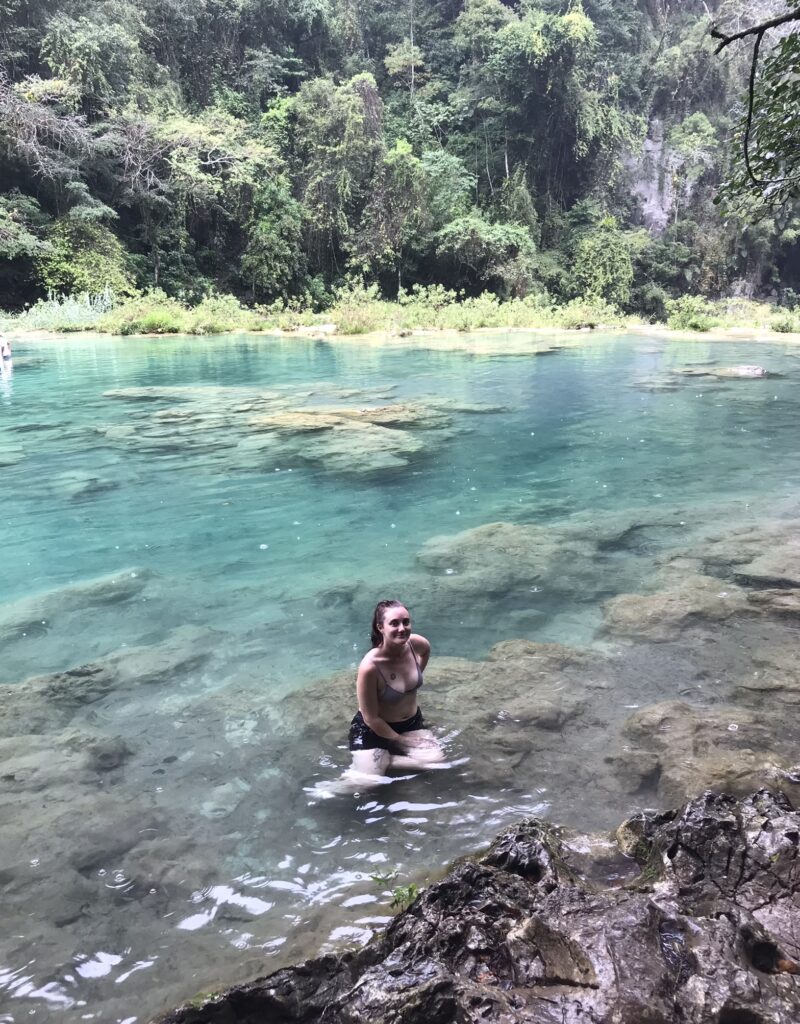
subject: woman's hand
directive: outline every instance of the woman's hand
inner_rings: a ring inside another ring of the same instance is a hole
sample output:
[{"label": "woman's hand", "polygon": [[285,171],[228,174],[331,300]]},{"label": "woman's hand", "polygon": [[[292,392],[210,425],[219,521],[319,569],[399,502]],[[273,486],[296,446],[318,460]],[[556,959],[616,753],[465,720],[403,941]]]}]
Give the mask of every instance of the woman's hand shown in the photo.
[{"label": "woman's hand", "polygon": [[437,745],[435,740],[426,736],[420,736],[412,734],[406,734],[398,736],[397,745],[406,750],[421,749],[429,749]]}]

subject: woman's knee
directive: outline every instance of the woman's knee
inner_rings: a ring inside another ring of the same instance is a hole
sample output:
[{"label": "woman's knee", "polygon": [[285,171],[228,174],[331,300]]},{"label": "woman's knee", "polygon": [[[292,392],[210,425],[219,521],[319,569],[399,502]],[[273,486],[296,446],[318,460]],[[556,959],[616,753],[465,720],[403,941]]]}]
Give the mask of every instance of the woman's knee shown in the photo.
[{"label": "woman's knee", "polygon": [[442,747],[433,735],[422,737],[422,731],[408,734],[423,738],[425,742],[419,745],[408,746],[401,755],[392,755],[391,766],[403,768],[414,767],[422,767],[444,761],[445,753]]},{"label": "woman's knee", "polygon": [[353,752],[351,769],[364,774],[379,775],[385,774],[390,762],[390,755],[389,751],[379,748]]}]

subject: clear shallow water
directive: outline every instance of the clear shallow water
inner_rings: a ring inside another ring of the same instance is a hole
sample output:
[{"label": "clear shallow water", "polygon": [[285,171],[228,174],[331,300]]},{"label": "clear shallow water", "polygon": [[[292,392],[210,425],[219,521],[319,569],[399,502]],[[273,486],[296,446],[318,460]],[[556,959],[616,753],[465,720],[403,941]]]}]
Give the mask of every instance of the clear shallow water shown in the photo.
[{"label": "clear shallow water", "polygon": [[[606,825],[633,803],[610,790],[580,800],[560,761],[543,763],[531,775],[488,783],[465,768],[395,783],[364,798],[309,806],[302,785],[336,773],[351,707],[330,704],[330,730],[289,750],[258,733],[252,712],[358,661],[374,600],[400,591],[438,654],[480,659],[498,641],[520,637],[584,646],[595,639],[604,596],[647,589],[658,538],[606,551],[582,586],[567,590],[555,580],[479,599],[455,592],[446,602],[415,558],[427,539],[498,521],[552,525],[620,519],[642,508],[674,518],[675,543],[714,521],[718,509],[744,520],[796,500],[800,478],[798,360],[792,348],[676,342],[588,338],[585,346],[535,358],[497,357],[260,339],[63,342],[17,345],[15,375],[0,382],[0,517],[6,540],[0,584],[1,683],[64,670],[116,652],[169,650],[165,668],[149,686],[119,685],[76,713],[31,729],[38,739],[4,748],[16,765],[23,747],[53,768],[21,796],[15,786],[31,767],[4,782],[2,816],[15,816],[3,848],[9,929],[0,946],[0,1020],[139,1021],[196,991],[255,973],[337,941],[361,941],[388,915],[388,899],[368,875],[398,869],[400,882],[423,878],[518,816],[535,810],[588,826]],[[158,413],[181,406],[177,393],[148,401],[106,396],[113,389],[197,387],[208,415],[255,390],[276,390],[292,404],[369,406],[430,398],[455,403],[444,424],[411,432],[424,444],[404,468],[353,474],[323,457],[308,464],[301,449],[268,458],[220,446],[231,424],[186,429],[153,442]],[[618,676],[618,706],[675,695],[683,683],[674,661],[652,658]],[[786,376],[753,381],[672,380],[671,370],[708,361],[720,366],[755,360]],[[90,733],[120,740],[128,751],[110,771],[77,762]],[[582,724],[584,748],[601,751],[607,740],[607,719]],[[135,583],[121,593],[79,588],[110,574]],[[456,737],[453,754],[469,756],[469,739]]]}]

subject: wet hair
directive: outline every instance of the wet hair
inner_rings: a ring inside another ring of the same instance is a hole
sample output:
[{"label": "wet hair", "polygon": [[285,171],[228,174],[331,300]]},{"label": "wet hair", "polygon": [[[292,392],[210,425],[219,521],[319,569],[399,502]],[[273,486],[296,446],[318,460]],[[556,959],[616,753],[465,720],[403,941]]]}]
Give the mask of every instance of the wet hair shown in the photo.
[{"label": "wet hair", "polygon": [[383,638],[379,628],[383,623],[385,616],[386,610],[392,607],[406,607],[403,603],[397,600],[381,600],[376,606],[373,615],[371,629],[371,642],[373,648],[380,646]]}]

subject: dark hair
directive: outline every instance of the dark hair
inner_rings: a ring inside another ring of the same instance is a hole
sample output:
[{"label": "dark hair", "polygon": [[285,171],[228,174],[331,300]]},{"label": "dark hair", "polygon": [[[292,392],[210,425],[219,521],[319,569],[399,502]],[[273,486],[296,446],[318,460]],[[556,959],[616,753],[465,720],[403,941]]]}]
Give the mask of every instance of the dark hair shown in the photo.
[{"label": "dark hair", "polygon": [[372,647],[378,647],[382,642],[382,635],[379,628],[383,623],[387,609],[393,607],[405,607],[403,603],[397,600],[381,600],[376,606],[373,614],[371,630],[371,639]]}]

